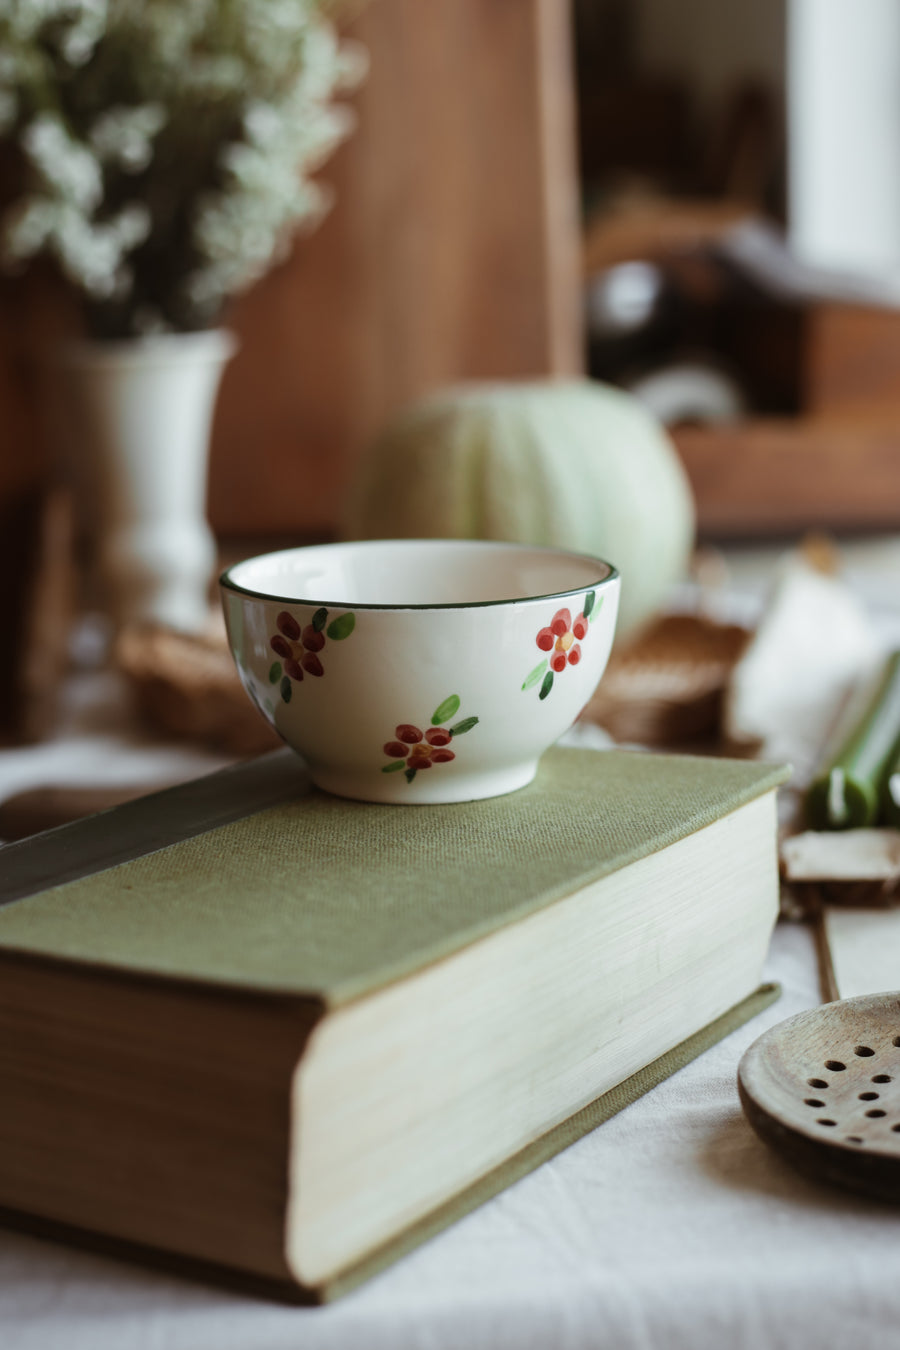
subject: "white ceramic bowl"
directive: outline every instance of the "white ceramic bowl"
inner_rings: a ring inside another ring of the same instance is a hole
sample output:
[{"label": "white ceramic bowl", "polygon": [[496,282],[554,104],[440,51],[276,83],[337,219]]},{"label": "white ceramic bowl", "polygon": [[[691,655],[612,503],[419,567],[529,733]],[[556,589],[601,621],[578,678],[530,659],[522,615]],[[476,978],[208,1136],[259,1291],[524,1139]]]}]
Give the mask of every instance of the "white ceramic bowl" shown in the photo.
[{"label": "white ceramic bowl", "polygon": [[231,650],[247,693],[286,742],[305,759],[315,784],[331,793],[363,800],[414,804],[478,799],[513,791],[533,779],[540,755],[570,727],[593,693],[606,664],[612,643],[619,595],[619,573],[607,562],[581,555],[517,544],[460,540],[396,540],[336,544],[293,549],[252,558],[227,569],[220,582]]}]

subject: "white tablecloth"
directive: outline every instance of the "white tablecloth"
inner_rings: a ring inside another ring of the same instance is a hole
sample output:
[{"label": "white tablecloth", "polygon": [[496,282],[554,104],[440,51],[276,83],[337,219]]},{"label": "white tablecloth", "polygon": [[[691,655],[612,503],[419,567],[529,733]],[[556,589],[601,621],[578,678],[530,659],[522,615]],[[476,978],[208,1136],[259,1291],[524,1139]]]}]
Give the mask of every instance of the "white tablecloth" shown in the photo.
[{"label": "white tablecloth", "polygon": [[[335,1305],[321,1309],[289,1308],[0,1230],[0,1350],[468,1350],[847,1350],[900,1350],[900,1210],[802,1180],[756,1138],[740,1111],[735,1075],[741,1052],[768,1026],[820,1001],[810,934],[802,927],[782,924],[775,933],[766,974],[784,986],[780,1002],[606,1124],[440,1236]],[[0,796],[47,781],[129,782],[138,774],[164,781],[214,769],[216,757],[150,744],[131,729],[124,709],[109,720],[117,695],[88,677],[73,686],[70,714],[54,744],[0,755]],[[884,627],[900,634],[900,543],[867,544],[851,556],[861,591]],[[731,599],[746,606],[738,617],[754,617],[770,553],[761,566],[752,556],[736,560]]]},{"label": "white tablecloth", "polygon": [[776,930],[767,971],[785,990],[777,1004],[636,1103],[476,1212],[339,1302],[323,1309],[291,1308],[221,1291],[60,1246],[0,1231],[0,1345],[7,1350],[413,1350],[757,1350],[846,1350],[900,1346],[900,1210],[804,1181],[754,1136],[741,1111],[734,1081],[740,1053],[770,1024],[818,1002],[815,964],[807,930],[790,924]]}]

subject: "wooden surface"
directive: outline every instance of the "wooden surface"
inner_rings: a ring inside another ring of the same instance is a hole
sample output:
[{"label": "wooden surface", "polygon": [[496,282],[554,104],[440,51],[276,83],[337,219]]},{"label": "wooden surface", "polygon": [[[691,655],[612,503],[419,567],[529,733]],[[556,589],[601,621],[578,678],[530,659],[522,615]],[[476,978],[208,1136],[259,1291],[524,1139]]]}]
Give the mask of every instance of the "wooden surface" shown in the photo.
[{"label": "wooden surface", "polygon": [[742,1104],[751,1124],[760,1136],[799,1169],[819,1179],[895,1202],[900,1201],[900,994],[886,993],[845,1000],[800,1014],[776,1025],[755,1042],[740,1061],[738,1080]]},{"label": "wooden surface", "polygon": [[325,532],[333,524],[355,455],[400,404],[435,385],[463,378],[512,377],[579,370],[581,362],[578,205],[567,4],[562,0],[376,0],[352,29],[369,51],[370,75],[356,98],[359,127],[323,175],[335,185],[336,205],[320,231],[299,243],[290,262],[267,280],[236,309],[233,319],[244,346],[226,375],[215,430],[210,499],[212,521],[219,534]]},{"label": "wooden surface", "polygon": [[776,535],[818,527],[839,530],[894,528],[900,525],[900,408],[897,415],[836,418],[759,419],[716,428],[682,427],[672,433],[696,497],[700,533],[707,537]]},{"label": "wooden surface", "polygon": [[0,280],[0,503],[13,503],[45,482],[49,468],[46,408],[46,396],[41,377],[41,352],[52,348],[71,331],[72,313],[45,274],[37,270],[24,279]]},{"label": "wooden surface", "polygon": [[0,306],[0,501],[13,501],[37,485],[44,475],[43,445],[37,425],[35,401],[29,387],[29,371],[13,329],[11,307],[4,312]]},{"label": "wooden surface", "polygon": [[147,783],[132,783],[101,786],[63,785],[36,788],[17,793],[0,802],[0,839],[5,844],[21,840],[38,833],[105,811],[148,794]]},{"label": "wooden surface", "polygon": [[812,307],[806,317],[803,406],[810,414],[825,413],[857,414],[867,418],[875,409],[882,409],[900,420],[900,312],[891,309],[837,304],[823,304]]},{"label": "wooden surface", "polygon": [[[770,315],[769,332],[758,324],[742,326],[753,346],[743,354],[758,366],[770,357],[772,373],[780,371],[796,383],[801,414],[790,418],[757,417],[730,427],[682,427],[673,433],[695,491],[701,533],[710,536],[775,534],[818,527],[833,529],[893,529],[900,524],[900,313],[887,309],[826,303],[783,312],[777,324]],[[789,351],[797,346],[794,370]]]},{"label": "wooden surface", "polygon": [[50,733],[56,721],[60,689],[69,664],[69,635],[75,608],[75,588],[73,506],[70,494],[63,489],[42,490],[39,486],[14,486],[8,480],[6,495],[0,494],[0,573],[4,578],[3,626],[0,630],[0,744],[35,741]]},{"label": "wooden surface", "polygon": [[743,203],[727,200],[680,200],[668,198],[636,198],[632,200],[625,199],[616,209],[605,211],[589,222],[585,234],[583,264],[585,275],[589,277],[604,269],[626,261],[643,260],[666,262],[677,256],[696,253],[713,247],[747,216],[747,207]]}]

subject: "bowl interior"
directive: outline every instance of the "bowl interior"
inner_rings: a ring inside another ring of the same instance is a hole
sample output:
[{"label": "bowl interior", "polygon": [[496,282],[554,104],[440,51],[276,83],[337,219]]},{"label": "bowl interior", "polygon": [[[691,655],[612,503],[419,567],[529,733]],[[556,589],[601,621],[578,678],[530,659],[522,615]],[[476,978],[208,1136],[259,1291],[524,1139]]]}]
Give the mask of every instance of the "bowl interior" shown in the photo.
[{"label": "bowl interior", "polygon": [[282,551],[249,559],[230,568],[223,576],[223,584],[239,591],[269,598],[353,607],[401,608],[507,603],[518,600],[565,594],[598,586],[617,575],[612,565],[591,557],[523,545],[465,540],[415,541],[400,540],[324,545]]}]

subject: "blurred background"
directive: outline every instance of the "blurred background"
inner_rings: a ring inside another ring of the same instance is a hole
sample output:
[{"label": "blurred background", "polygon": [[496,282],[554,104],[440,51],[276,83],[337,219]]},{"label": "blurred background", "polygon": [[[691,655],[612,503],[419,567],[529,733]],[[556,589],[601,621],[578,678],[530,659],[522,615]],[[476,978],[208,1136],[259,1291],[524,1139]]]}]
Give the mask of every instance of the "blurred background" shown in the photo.
[{"label": "blurred background", "polygon": [[[459,382],[588,377],[628,392],[666,428],[688,482],[700,546],[797,539],[808,529],[855,535],[894,531],[900,518],[900,10],[892,0],[849,6],[838,0],[467,0],[371,0],[338,17],[365,64],[338,99],[354,116],[315,176],[331,198],[330,211],[225,305],[221,320],[238,338],[214,407],[205,502],[219,563],[271,547],[330,538],[339,530],[362,455],[410,400]],[[68,491],[56,439],[67,406],[47,378],[48,352],[79,329],[53,267],[39,263],[0,280],[0,547],[6,615],[0,676],[6,740],[40,739],[54,724],[60,682],[71,668],[73,631],[97,599],[86,587],[92,528]],[[13,122],[0,161],[0,192],[13,202],[19,186]],[[382,506],[382,531],[391,534],[390,510]]]}]

